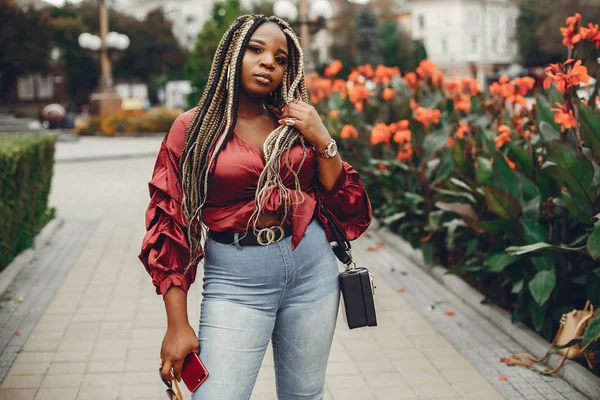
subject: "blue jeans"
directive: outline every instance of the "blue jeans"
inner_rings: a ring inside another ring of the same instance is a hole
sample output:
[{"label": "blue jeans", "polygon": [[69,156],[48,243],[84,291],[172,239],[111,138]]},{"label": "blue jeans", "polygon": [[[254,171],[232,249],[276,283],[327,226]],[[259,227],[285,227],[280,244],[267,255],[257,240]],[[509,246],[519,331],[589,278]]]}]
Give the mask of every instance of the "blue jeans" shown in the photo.
[{"label": "blue jeans", "polygon": [[250,398],[269,340],[272,340],[277,394],[279,400],[323,400],[326,368],[337,317],[339,301],[339,286],[337,260],[329,245],[320,222],[315,219],[308,226],[305,236],[292,253],[290,236],[276,243],[265,246],[239,246],[219,243],[209,239],[205,251],[205,261],[199,333],[200,357],[209,372],[209,377],[192,396],[192,400],[246,400]]}]

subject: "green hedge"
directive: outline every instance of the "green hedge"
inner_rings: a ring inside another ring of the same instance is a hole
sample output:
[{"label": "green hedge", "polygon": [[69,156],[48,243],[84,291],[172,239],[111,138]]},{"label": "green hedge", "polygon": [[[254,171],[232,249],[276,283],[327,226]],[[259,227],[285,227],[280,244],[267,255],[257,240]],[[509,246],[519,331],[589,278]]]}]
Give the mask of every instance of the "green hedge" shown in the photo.
[{"label": "green hedge", "polygon": [[52,216],[47,207],[54,165],[55,136],[26,135],[16,135],[0,136],[0,270],[10,263],[19,252],[33,245],[33,241],[35,236]]}]

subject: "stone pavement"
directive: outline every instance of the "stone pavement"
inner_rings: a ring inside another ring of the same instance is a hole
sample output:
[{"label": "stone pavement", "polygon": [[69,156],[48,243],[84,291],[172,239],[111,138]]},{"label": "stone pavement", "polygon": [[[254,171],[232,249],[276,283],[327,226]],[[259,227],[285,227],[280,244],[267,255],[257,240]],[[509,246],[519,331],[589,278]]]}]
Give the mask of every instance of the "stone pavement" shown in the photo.
[{"label": "stone pavement", "polygon": [[[162,298],[156,295],[149,277],[137,257],[144,228],[144,211],[148,201],[147,183],[155,160],[145,155],[158,149],[161,138],[100,139],[88,138],[75,143],[58,143],[57,160],[50,202],[64,222],[49,246],[42,248],[26,275],[19,275],[7,292],[10,297],[0,305],[0,367],[6,374],[0,386],[0,399],[23,400],[166,399],[162,382],[158,378],[159,349],[167,322]],[[353,243],[355,258],[369,261],[377,277],[376,297],[379,327],[349,331],[340,315],[327,370],[325,400],[478,399],[586,399],[559,378],[541,378],[531,371],[506,367],[498,362],[499,357],[519,348],[505,336],[495,331],[492,325],[460,302],[391,248],[385,246],[376,253],[366,252],[367,248],[380,239],[371,233]],[[276,399],[272,355],[269,346],[252,396],[253,400]],[[189,319],[193,327],[198,326],[202,271],[188,296]],[[451,318],[442,313],[449,307],[457,313]],[[400,284],[407,288],[401,293],[395,290]],[[499,375],[507,375],[508,381],[499,381]],[[23,295],[23,302],[15,301],[17,295]]]}]

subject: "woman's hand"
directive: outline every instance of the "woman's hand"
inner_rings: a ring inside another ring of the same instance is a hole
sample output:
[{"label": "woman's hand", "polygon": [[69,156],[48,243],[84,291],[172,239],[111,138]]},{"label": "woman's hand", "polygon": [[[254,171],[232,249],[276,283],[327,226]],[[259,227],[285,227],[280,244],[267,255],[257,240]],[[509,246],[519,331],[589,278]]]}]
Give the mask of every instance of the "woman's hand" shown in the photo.
[{"label": "woman's hand", "polygon": [[196,333],[188,323],[179,327],[169,327],[162,342],[161,353],[162,366],[161,373],[164,379],[168,381],[172,380],[171,369],[173,369],[173,375],[179,382],[181,378],[181,371],[185,357],[191,352],[199,353],[199,342]]},{"label": "woman's hand", "polygon": [[296,100],[286,105],[282,109],[282,119],[278,120],[281,125],[286,125],[285,118],[291,118],[295,119],[294,127],[298,129],[309,142],[319,150],[323,150],[327,145],[331,138],[318,113],[314,107],[300,100]]}]

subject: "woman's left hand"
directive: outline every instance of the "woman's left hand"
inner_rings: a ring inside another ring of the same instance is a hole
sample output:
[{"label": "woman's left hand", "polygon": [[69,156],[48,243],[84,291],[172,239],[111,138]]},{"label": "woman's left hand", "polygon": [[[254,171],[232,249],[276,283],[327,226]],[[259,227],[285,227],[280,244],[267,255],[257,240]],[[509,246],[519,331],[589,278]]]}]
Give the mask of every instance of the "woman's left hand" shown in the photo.
[{"label": "woman's left hand", "polygon": [[296,100],[286,105],[282,109],[282,119],[278,120],[281,125],[286,125],[285,118],[292,118],[295,120],[294,127],[298,129],[311,144],[319,149],[321,149],[327,145],[331,138],[318,113],[314,107],[300,100]]}]

